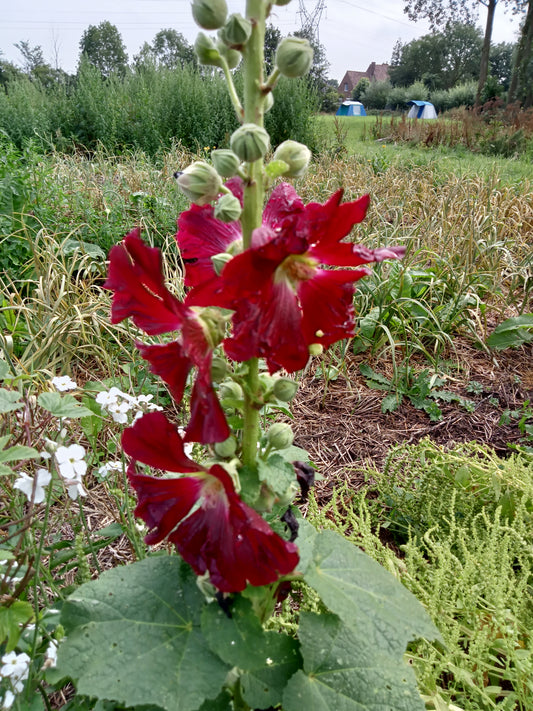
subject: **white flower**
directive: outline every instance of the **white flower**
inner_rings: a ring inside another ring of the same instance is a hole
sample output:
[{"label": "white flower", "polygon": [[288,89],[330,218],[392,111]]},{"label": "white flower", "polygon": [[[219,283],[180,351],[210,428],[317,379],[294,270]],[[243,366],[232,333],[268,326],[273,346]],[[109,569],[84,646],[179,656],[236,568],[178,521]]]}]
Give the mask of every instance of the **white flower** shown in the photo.
[{"label": "white flower", "polygon": [[112,417],[115,422],[122,424],[126,423],[128,420],[127,414],[130,410],[132,406],[129,402],[125,401],[120,403],[117,401],[116,403],[108,404],[107,408]]},{"label": "white flower", "polygon": [[76,382],[72,380],[69,376],[57,376],[51,379],[52,384],[58,391],[62,392],[76,389],[78,387]]},{"label": "white flower", "polygon": [[69,496],[72,500],[77,500],[78,496],[82,496],[83,497],[87,495],[87,493],[84,489],[81,481],[76,479],[65,479],[65,485],[67,488],[67,492]]},{"label": "white flower", "polygon": [[1,708],[6,711],[8,711],[11,707],[15,699],[15,696],[12,691],[8,690],[5,693],[2,703],[2,707]]},{"label": "white flower", "polygon": [[67,480],[75,480],[81,482],[81,478],[85,475],[87,469],[87,465],[84,459],[85,455],[85,450],[80,444],[73,444],[67,447],[59,446],[56,451],[55,455],[58,465],[60,475]]},{"label": "white flower", "polygon": [[3,655],[1,660],[3,665],[0,670],[0,676],[10,678],[13,686],[17,692],[22,691],[23,687],[22,681],[28,678],[29,670],[30,658],[26,653],[17,654],[13,651],[4,655]]},{"label": "white flower", "polygon": [[110,461],[98,467],[97,473],[99,477],[103,479],[107,477],[111,471],[122,471],[123,465],[121,461]]},{"label": "white flower", "polygon": [[21,472],[19,477],[15,482],[13,486],[24,493],[29,501],[31,501],[33,491],[34,495],[33,499],[34,503],[42,503],[45,498],[45,487],[50,483],[52,476],[48,470],[44,469],[37,469],[35,488],[34,490],[34,478],[23,472]]},{"label": "white flower", "polygon": [[49,644],[45,654],[45,660],[43,666],[43,670],[56,666],[57,660],[58,642],[55,640],[51,640],[50,644]]}]

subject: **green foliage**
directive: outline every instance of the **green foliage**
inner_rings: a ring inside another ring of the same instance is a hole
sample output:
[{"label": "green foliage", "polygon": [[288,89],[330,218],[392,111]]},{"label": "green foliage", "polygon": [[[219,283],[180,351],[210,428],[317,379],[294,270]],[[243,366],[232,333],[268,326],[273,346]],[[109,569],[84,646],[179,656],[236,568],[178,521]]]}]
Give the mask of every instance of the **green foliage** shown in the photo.
[{"label": "green foliage", "polygon": [[511,347],[518,347],[533,340],[533,314],[521,314],[520,316],[512,317],[499,324],[489,336],[486,341],[488,346],[496,350],[502,350]]},{"label": "green foliage", "polygon": [[[350,698],[348,709],[373,709],[377,697],[384,707],[400,711],[423,709],[412,671],[401,660],[407,642],[423,635],[437,639],[437,631],[414,597],[380,566],[337,534],[310,532],[308,526],[302,542],[301,566],[306,582],[324,598],[332,614],[320,616],[303,612],[301,616],[301,638],[293,638],[279,632],[265,631],[244,596],[234,596],[230,617],[215,602],[207,603],[190,568],[177,558],[161,555],[104,573],[98,581],[83,585],[64,602],[61,619],[67,635],[60,648],[55,679],[74,678],[79,694],[131,704],[154,704],[170,711],[195,711],[204,699],[215,699],[225,685],[252,707],[264,708],[282,703],[288,711],[301,708],[302,698],[322,698],[324,705],[341,696]],[[241,673],[238,683],[227,672],[238,667]]]},{"label": "green foliage", "polygon": [[396,411],[401,405],[404,398],[408,399],[415,408],[423,410],[429,417],[431,421],[440,421],[443,415],[437,401],[456,402],[470,411],[475,407],[473,402],[447,390],[442,390],[445,380],[436,374],[430,375],[428,368],[416,373],[407,365],[396,370],[394,378],[390,379],[375,371],[367,364],[360,364],[360,373],[365,376],[367,386],[380,390],[385,390],[388,394],[384,397],[381,408],[383,413]]},{"label": "green foliage", "polygon": [[[354,495],[348,483],[337,487],[330,503],[318,510],[314,501],[310,503],[309,519],[316,525],[339,531],[394,573],[423,603],[441,632],[445,647],[420,642],[410,646],[409,656],[428,710],[459,708],[469,711],[488,711],[492,709],[528,711],[533,701],[531,678],[532,651],[529,631],[533,622],[529,588],[533,572],[533,559],[529,544],[533,507],[533,484],[530,459],[523,455],[513,455],[508,459],[500,459],[491,450],[472,443],[458,446],[448,452],[425,439],[417,445],[401,445],[392,452],[384,471],[366,470],[365,475],[374,479],[375,484],[369,491]],[[402,544],[397,556],[383,541],[389,539],[392,532]]]},{"label": "green foliage", "polygon": [[80,53],[82,58],[98,69],[102,76],[106,78],[114,73],[123,74],[126,70],[128,58],[122,38],[116,26],[107,21],[103,21],[97,26],[91,25],[85,30],[80,41]]},{"label": "green foliage", "polygon": [[449,89],[457,84],[476,79],[478,75],[483,40],[481,30],[470,23],[451,22],[442,32],[435,32],[414,40],[402,46],[389,72],[391,81],[394,85],[406,86],[418,82],[424,82],[433,89]]}]

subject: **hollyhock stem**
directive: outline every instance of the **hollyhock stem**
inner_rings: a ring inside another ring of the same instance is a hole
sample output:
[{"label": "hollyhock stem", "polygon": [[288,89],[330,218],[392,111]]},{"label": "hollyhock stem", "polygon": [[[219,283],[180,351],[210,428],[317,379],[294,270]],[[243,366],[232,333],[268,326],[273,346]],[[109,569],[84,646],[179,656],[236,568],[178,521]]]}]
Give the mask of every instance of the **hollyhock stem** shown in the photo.
[{"label": "hollyhock stem", "polygon": [[[247,0],[246,9],[246,16],[252,24],[252,34],[243,52],[244,66],[244,121],[263,127],[264,115],[261,87],[263,80],[264,48],[266,13],[266,5],[264,0]],[[243,211],[241,218],[244,250],[250,247],[253,230],[261,226],[264,195],[263,178],[263,159],[247,164],[247,179],[244,186]],[[255,464],[257,453],[257,444],[259,433],[260,412],[255,406],[254,397],[259,388],[259,369],[258,358],[249,360],[247,381],[249,393],[245,393],[242,451],[243,464],[251,466]]]}]

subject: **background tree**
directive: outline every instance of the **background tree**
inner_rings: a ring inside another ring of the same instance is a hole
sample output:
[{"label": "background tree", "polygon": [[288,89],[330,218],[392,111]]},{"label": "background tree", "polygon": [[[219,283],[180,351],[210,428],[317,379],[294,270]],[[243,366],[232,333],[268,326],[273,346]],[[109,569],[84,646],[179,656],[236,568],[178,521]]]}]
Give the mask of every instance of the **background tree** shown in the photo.
[{"label": "background tree", "polygon": [[182,68],[187,64],[195,64],[196,60],[193,48],[182,34],[171,28],[167,28],[159,31],[155,36],[151,44],[145,42],[139,53],[134,59],[134,65],[139,66],[148,62],[171,69],[178,67]]},{"label": "background tree", "polygon": [[54,68],[48,63],[44,59],[42,47],[38,45],[32,47],[28,41],[20,41],[19,43],[15,43],[15,47],[20,51],[23,57],[23,67],[24,71],[31,80],[38,82],[46,89],[51,89],[56,83],[67,83],[69,79],[69,75],[63,70],[58,68]]},{"label": "background tree", "polygon": [[45,64],[42,47],[38,45],[31,47],[29,41],[21,41],[13,45],[19,50],[23,57],[23,69],[25,73],[32,74],[36,68]]},{"label": "background tree", "polygon": [[482,47],[481,31],[472,25],[463,23],[452,23],[443,31],[426,35],[402,46],[394,58],[395,64],[390,67],[389,74],[392,85],[407,86],[421,80],[430,89],[448,89],[456,84],[477,78]]},{"label": "background tree", "polygon": [[356,101],[361,101],[363,96],[371,83],[369,77],[362,77],[354,88],[352,92],[352,99]]},{"label": "background tree", "polygon": [[[498,0],[404,0],[404,10],[412,20],[424,18],[429,20],[432,29],[444,27],[455,21],[471,23],[477,15],[480,4],[487,8],[487,16],[479,69],[478,79],[477,102],[480,96],[488,75],[490,50],[495,11]],[[524,0],[500,0],[506,5],[513,3],[520,3]]]},{"label": "background tree", "polygon": [[264,49],[265,71],[267,76],[271,73],[274,68],[274,60],[277,47],[282,38],[281,31],[272,24],[268,24],[265,29],[265,42]]},{"label": "background tree", "polygon": [[97,26],[90,25],[84,32],[80,41],[80,49],[81,55],[86,57],[87,61],[99,69],[103,77],[107,77],[114,72],[124,74],[127,68],[128,58],[122,38],[116,26],[107,21],[103,21]]},{"label": "background tree", "polygon": [[490,56],[490,75],[497,79],[498,83],[507,91],[509,87],[511,77],[513,62],[513,55],[515,47],[513,43],[503,42],[492,46]]},{"label": "background tree", "polygon": [[526,15],[522,24],[508,94],[508,103],[521,99],[526,107],[533,105],[533,68],[532,64],[533,28],[533,0],[526,0],[521,3],[520,8],[526,11]]}]

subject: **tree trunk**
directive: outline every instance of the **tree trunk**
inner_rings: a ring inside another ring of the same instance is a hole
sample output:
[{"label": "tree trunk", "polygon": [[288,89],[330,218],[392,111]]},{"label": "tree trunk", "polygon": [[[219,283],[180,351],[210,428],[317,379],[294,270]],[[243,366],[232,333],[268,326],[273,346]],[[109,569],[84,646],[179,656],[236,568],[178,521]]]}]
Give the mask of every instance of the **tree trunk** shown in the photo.
[{"label": "tree trunk", "polygon": [[515,61],[513,68],[507,102],[511,103],[517,100],[520,96],[520,92],[525,86],[527,78],[527,69],[529,61],[531,57],[533,40],[533,0],[529,0],[527,8],[527,13],[522,28]]},{"label": "tree trunk", "polygon": [[484,41],[482,51],[480,67],[480,73],[475,103],[477,107],[480,103],[480,99],[483,88],[487,80],[489,63],[492,33],[496,6],[498,0],[488,0],[486,4],[488,13],[486,23]]}]

